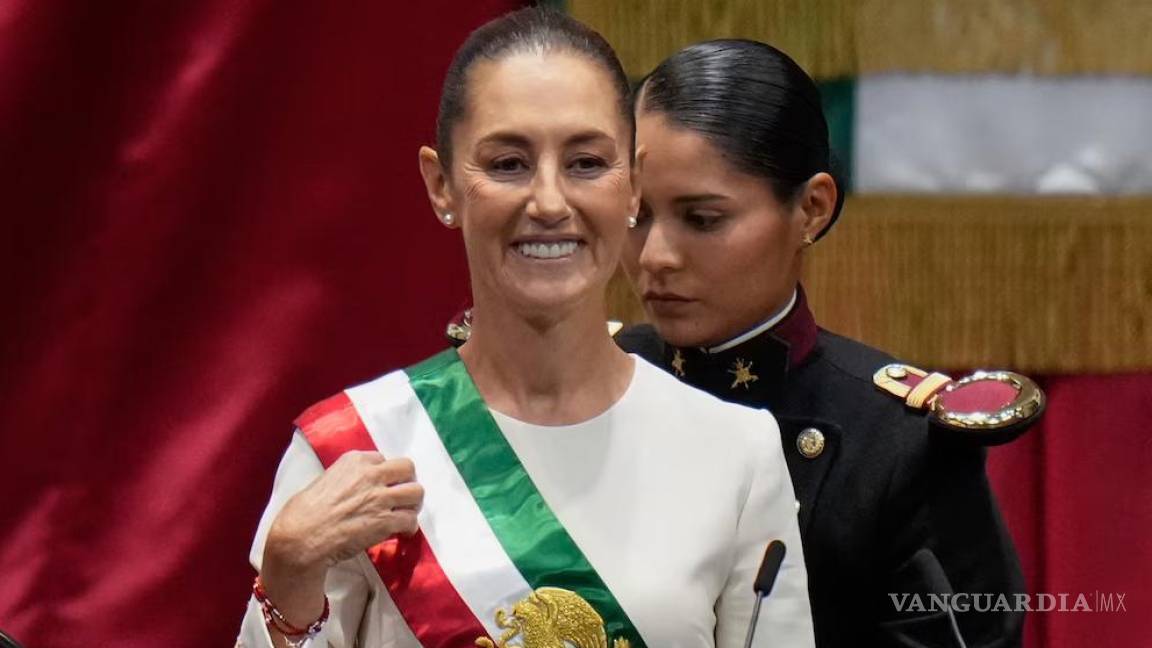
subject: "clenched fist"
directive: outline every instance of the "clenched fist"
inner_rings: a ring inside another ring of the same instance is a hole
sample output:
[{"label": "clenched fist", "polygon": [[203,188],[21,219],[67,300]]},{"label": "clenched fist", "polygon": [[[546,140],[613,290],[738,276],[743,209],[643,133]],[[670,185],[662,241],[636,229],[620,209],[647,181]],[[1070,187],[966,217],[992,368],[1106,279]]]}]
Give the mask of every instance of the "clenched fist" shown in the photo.
[{"label": "clenched fist", "polygon": [[310,485],[289,499],[272,523],[266,540],[261,575],[267,595],[285,614],[305,622],[316,618],[323,607],[323,583],[328,567],[350,558],[395,535],[414,533],[417,529],[417,516],[424,497],[423,488],[415,480],[415,467],[408,458],[386,459],[377,452],[356,451],[344,454]]}]

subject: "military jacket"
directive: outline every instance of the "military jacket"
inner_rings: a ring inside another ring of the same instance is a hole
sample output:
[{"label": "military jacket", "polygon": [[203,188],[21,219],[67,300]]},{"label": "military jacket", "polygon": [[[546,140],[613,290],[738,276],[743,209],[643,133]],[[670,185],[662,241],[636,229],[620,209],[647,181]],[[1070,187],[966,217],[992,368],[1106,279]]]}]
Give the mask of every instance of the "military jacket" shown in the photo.
[{"label": "military jacket", "polygon": [[[718,353],[666,345],[649,325],[629,327],[615,337],[620,346],[661,366],[684,381],[728,401],[769,409],[777,418],[798,504],[817,642],[821,648],[871,646],[1015,646],[1021,643],[1023,612],[987,610],[1003,593],[1010,603],[1025,587],[1019,562],[986,477],[984,447],[935,433],[925,415],[875,387],[873,375],[894,360],[880,351],[817,327],[801,290],[795,305],[781,322],[761,335]],[[981,595],[954,610],[934,609],[929,595],[959,594]]]}]

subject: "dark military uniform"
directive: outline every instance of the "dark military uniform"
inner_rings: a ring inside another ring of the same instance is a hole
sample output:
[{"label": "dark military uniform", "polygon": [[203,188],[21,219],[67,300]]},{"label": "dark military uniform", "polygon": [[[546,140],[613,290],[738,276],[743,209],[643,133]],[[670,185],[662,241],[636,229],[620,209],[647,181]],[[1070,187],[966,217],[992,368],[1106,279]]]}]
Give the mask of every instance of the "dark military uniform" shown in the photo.
[{"label": "dark military uniform", "polygon": [[898,601],[908,605],[914,593],[928,607],[930,594],[959,593],[1012,596],[1025,590],[1018,559],[985,476],[984,447],[933,432],[926,416],[876,387],[873,374],[893,360],[880,351],[818,328],[800,290],[797,302],[786,318],[766,333],[719,353],[666,346],[650,326],[630,327],[616,337],[619,345],[678,375],[683,381],[729,401],[769,409],[778,420],[799,506],[799,519],[809,577],[817,646],[824,648],[843,646],[1016,646],[1021,642],[1023,614],[1009,611],[897,611]]}]

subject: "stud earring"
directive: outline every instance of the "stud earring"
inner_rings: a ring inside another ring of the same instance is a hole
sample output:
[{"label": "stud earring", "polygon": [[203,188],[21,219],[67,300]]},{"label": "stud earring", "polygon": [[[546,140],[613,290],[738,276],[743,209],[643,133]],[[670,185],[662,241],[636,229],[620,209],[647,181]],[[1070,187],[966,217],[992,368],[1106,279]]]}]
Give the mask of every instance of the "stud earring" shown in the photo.
[{"label": "stud earring", "polygon": [[451,227],[454,223],[454,218],[453,214],[447,212],[442,215],[441,219],[444,225]]},{"label": "stud earring", "polygon": [[802,240],[804,247],[809,247],[815,243],[814,239],[813,239],[809,233],[805,233]]},{"label": "stud earring", "polygon": [[637,217],[634,215],[630,215],[627,220],[628,228],[632,229],[636,227],[638,223]]}]

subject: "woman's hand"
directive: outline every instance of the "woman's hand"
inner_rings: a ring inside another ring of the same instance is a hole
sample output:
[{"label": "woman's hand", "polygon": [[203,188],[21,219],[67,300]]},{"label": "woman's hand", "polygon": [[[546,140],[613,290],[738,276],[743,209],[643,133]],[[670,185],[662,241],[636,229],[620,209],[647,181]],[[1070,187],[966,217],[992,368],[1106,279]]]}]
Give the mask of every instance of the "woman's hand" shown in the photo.
[{"label": "woman's hand", "polygon": [[277,558],[301,568],[326,567],[351,557],[396,534],[412,534],[417,528],[416,517],[423,499],[423,488],[416,483],[414,464],[406,458],[386,460],[378,452],[349,452],[340,457],[322,476],[289,500],[274,521],[266,541],[265,556],[275,552]]},{"label": "woman's hand", "polygon": [[324,580],[328,567],[351,557],[392,536],[413,533],[417,530],[417,515],[423,500],[423,489],[415,480],[415,467],[409,459],[386,459],[378,453],[357,451],[344,454],[310,485],[289,499],[272,524],[266,539],[260,578],[269,599],[291,622],[306,625],[321,615],[324,598]]}]

